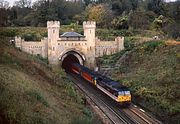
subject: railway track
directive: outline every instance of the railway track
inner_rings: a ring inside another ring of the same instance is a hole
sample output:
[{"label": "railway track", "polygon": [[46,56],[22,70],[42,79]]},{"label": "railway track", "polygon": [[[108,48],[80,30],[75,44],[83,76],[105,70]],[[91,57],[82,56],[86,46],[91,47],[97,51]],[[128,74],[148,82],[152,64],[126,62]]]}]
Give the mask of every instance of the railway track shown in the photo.
[{"label": "railway track", "polygon": [[131,104],[131,107],[130,105],[128,109],[124,109],[123,112],[124,110],[127,114],[129,110],[130,113],[134,113],[132,114],[136,115],[146,122],[148,124],[162,124],[162,122],[161,122],[151,115],[150,115],[144,111],[144,110],[133,104]]},{"label": "railway track", "polygon": [[[69,75],[69,76],[79,89],[84,93],[85,93],[88,98],[91,99],[91,100],[105,115],[110,121],[110,122],[107,121],[103,123],[121,124],[126,124],[133,123],[132,121],[124,117],[121,116],[123,115],[120,115],[113,110],[107,103],[106,105],[106,102],[98,98],[98,96],[93,94],[92,92],[91,94],[91,92],[93,88],[94,87],[89,88],[88,85],[83,85],[82,83],[78,83],[78,82],[82,82],[82,80],[73,75]],[[84,80],[83,82],[85,82]],[[91,90],[88,90],[89,89]]]},{"label": "railway track", "polygon": [[128,108],[123,108],[118,104],[110,98],[97,89],[92,85],[86,81],[76,75],[72,74],[68,76],[71,78],[71,79],[82,92],[85,93],[88,98],[93,102],[95,106],[99,108],[110,121],[109,123],[107,120],[107,123],[118,124],[160,124],[162,123],[148,115],[142,110],[133,105],[132,105]]}]

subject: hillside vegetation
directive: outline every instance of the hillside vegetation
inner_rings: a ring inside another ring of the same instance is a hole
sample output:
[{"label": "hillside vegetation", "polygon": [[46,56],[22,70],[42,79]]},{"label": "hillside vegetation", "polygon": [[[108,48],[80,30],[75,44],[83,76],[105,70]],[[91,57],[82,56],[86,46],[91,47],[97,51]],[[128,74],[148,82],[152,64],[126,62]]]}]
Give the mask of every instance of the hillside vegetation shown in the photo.
[{"label": "hillside vegetation", "polygon": [[99,121],[91,111],[89,108],[83,105],[83,96],[75,90],[72,82],[68,80],[63,70],[49,67],[46,63],[46,60],[26,54],[15,48],[9,45],[5,37],[1,37],[0,44],[0,123],[9,123],[16,124],[14,123],[23,124],[35,123],[40,124],[51,124],[84,123],[100,123]]},{"label": "hillside vegetation", "polygon": [[[122,81],[124,85],[128,86],[132,92],[133,96],[133,102],[140,105],[146,109],[151,112],[159,118],[166,123],[179,123],[180,111],[180,75],[180,45],[168,45],[163,41],[150,41],[137,46],[132,49],[119,64],[119,67],[113,71],[112,76],[114,79],[120,82]],[[104,61],[108,66],[108,62],[112,63],[112,57],[115,64],[122,55],[123,55],[124,51],[116,54],[112,56],[106,56]]]}]

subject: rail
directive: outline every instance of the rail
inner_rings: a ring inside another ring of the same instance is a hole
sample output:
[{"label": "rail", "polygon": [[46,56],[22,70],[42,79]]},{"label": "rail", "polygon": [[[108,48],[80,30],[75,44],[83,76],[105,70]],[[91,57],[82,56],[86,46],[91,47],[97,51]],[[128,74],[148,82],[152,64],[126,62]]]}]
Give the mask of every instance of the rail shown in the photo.
[{"label": "rail", "polygon": [[[88,96],[93,102],[108,118],[113,124],[117,124],[121,123],[126,124],[160,124],[162,123],[151,116],[147,115],[143,110],[132,105],[128,108],[123,108],[119,106],[119,104],[103,93],[95,88],[89,83],[83,79],[82,79],[76,75],[72,75],[72,74],[68,76],[70,76],[72,80],[80,90]],[[82,83],[79,83],[80,82]]]},{"label": "rail", "polygon": [[[115,111],[112,109],[114,108],[112,108],[101,99],[99,99],[96,95],[89,95],[92,93],[86,93],[89,91],[85,90],[84,86],[83,86],[79,83],[76,82],[78,81],[82,82],[83,81],[78,79],[80,78],[77,78],[77,77],[73,75],[69,75],[69,76],[73,76],[72,77],[77,80],[73,80],[72,78],[73,81],[80,90],[88,96],[89,100],[90,98],[97,107],[98,105],[98,107],[108,118],[113,124],[117,124],[121,123],[122,124],[128,124],[133,123],[132,121],[127,119],[127,116],[126,118],[121,115]],[[93,96],[93,98],[91,97]],[[98,100],[98,104],[97,102]]]}]

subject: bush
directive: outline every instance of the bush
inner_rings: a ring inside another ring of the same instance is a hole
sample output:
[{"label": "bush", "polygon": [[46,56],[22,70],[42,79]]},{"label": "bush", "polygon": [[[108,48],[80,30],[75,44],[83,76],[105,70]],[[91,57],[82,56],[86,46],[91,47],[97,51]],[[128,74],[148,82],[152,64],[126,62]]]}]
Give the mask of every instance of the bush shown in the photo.
[{"label": "bush", "polygon": [[125,41],[124,45],[126,49],[126,50],[130,50],[134,48],[135,46],[135,39],[132,37],[125,37]]},{"label": "bush", "polygon": [[0,35],[7,37],[15,37],[17,34],[18,30],[16,29],[2,29],[4,30],[0,31]]},{"label": "bush", "polygon": [[133,32],[132,32],[128,30],[124,30],[126,29],[122,30],[117,30],[113,31],[113,35],[116,36],[127,36],[125,37],[129,36],[133,36]]},{"label": "bush", "polygon": [[180,38],[180,24],[174,23],[172,24],[170,24],[164,27],[163,30],[166,34],[167,34],[168,38],[172,38],[176,39]]},{"label": "bush", "polygon": [[146,51],[153,52],[157,47],[165,45],[165,42],[161,41],[149,41],[151,42],[146,42],[144,45],[145,48],[143,49]]},{"label": "bush", "polygon": [[27,33],[29,34],[25,34],[21,37],[26,41],[40,41],[41,39],[41,37],[39,37],[34,33]]}]

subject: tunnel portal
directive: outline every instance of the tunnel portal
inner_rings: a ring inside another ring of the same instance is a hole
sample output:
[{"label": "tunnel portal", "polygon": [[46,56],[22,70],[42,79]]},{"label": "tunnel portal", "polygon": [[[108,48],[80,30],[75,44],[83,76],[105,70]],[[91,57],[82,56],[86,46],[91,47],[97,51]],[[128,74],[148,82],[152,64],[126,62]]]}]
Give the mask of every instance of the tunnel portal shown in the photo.
[{"label": "tunnel portal", "polygon": [[79,54],[77,52],[71,51],[69,52],[68,52],[62,56],[61,60],[62,62],[61,66],[63,66],[61,67],[67,71],[71,70],[70,69],[71,64],[73,63],[77,63],[83,65],[84,61],[83,57]]}]

